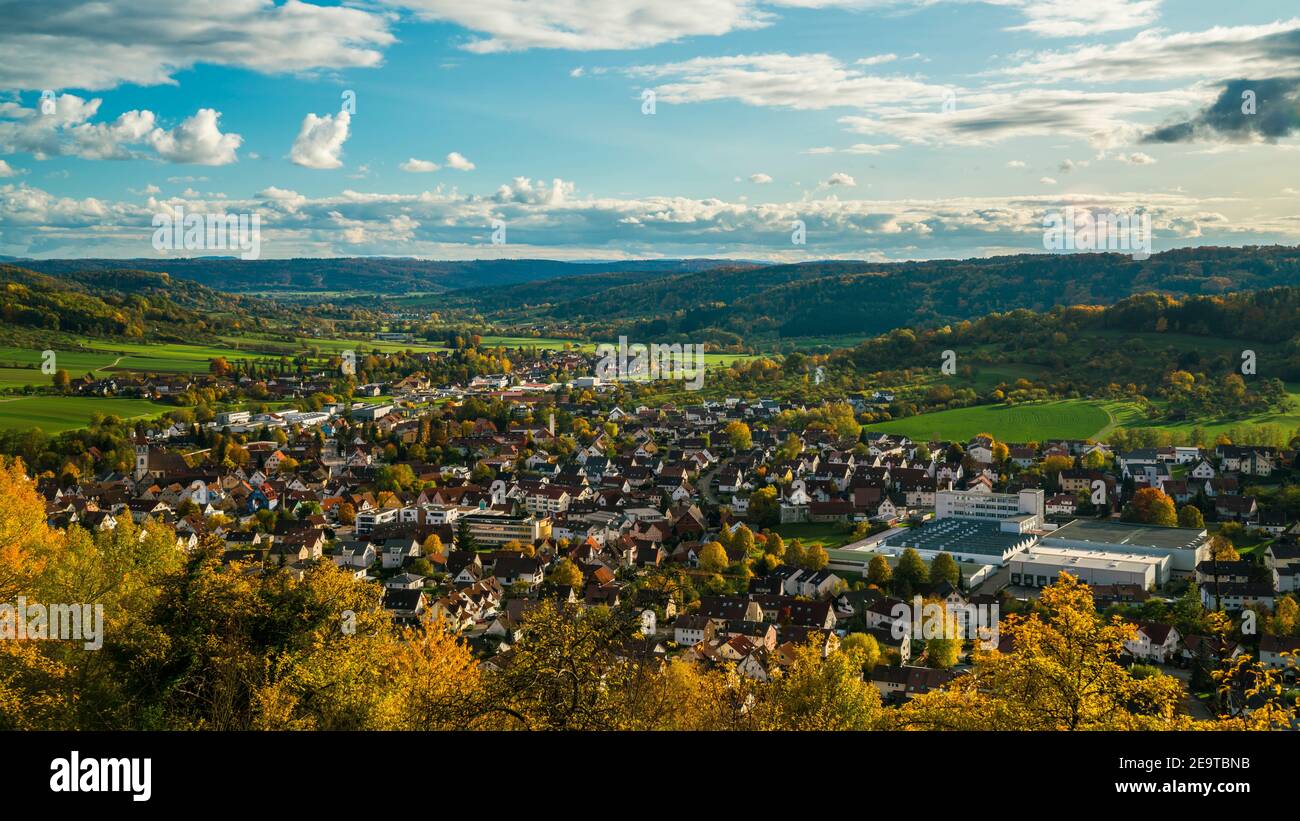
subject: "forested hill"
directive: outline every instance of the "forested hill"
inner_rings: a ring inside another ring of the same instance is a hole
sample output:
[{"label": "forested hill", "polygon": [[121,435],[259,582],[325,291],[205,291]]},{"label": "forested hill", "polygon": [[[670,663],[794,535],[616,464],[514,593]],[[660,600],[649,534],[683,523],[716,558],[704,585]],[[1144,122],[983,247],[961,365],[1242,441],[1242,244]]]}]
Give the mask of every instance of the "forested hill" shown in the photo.
[{"label": "forested hill", "polygon": [[767,337],[874,335],[899,327],[932,327],[1018,308],[1044,311],[1058,305],[1111,304],[1136,293],[1159,292],[1175,295],[1208,295],[1300,284],[1300,247],[1183,248],[1158,254],[1142,262],[1120,254],[1023,255],[961,260],[945,260],[883,264],[853,261],[834,261],[772,266],[730,265],[699,273],[669,273],[658,276],[569,278],[493,289],[474,295],[481,311],[492,319],[564,324],[598,339],[622,334],[649,339],[686,334],[722,342]]},{"label": "forested hill", "polygon": [[199,282],[219,290],[255,292],[298,291],[348,292],[367,291],[388,294],[474,289],[556,278],[624,272],[644,272],[666,274],[692,273],[731,263],[709,260],[647,260],[579,263],[548,260],[490,260],[444,261],[378,257],[241,260],[230,256],[174,259],[86,259],[14,260],[15,265],[53,275],[127,268],[139,271],[165,272],[175,278]]},{"label": "forested hill", "polygon": [[106,338],[137,338],[152,341],[199,341],[215,339],[218,333],[252,329],[273,322],[300,318],[287,308],[265,300],[220,292],[194,282],[175,281],[163,273],[124,269],[93,270],[50,276],[14,265],[0,264],[0,324],[10,342],[20,334],[59,332]]}]

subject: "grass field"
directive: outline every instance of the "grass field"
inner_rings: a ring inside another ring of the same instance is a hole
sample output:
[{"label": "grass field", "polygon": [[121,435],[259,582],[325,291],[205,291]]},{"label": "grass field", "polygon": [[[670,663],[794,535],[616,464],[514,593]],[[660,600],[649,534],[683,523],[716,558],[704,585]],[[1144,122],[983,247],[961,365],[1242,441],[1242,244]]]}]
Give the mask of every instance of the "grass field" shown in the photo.
[{"label": "grass field", "polygon": [[927,441],[933,438],[948,440],[964,440],[984,431],[1002,441],[1019,442],[1049,438],[1090,438],[1111,424],[1112,419],[1100,402],[1080,400],[1067,400],[1054,402],[1028,403],[1013,406],[1001,405],[985,405],[930,413],[868,426],[871,430],[902,434],[916,440]]},{"label": "grass field", "polygon": [[106,415],[114,415],[127,419],[156,416],[173,407],[147,400],[85,397],[37,396],[0,400],[0,429],[23,430],[38,427],[50,434],[86,426],[92,414],[96,412]]},{"label": "grass field", "polygon": [[819,544],[828,550],[840,547],[852,541],[852,532],[845,529],[844,524],[839,522],[809,522],[805,523],[785,523],[771,529],[780,535],[785,542],[798,538],[804,547]]}]

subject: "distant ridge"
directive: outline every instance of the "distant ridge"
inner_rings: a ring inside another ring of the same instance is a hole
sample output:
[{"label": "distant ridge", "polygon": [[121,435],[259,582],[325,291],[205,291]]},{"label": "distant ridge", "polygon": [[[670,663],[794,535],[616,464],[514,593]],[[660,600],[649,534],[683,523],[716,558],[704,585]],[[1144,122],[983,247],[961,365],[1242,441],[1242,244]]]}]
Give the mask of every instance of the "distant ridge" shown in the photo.
[{"label": "distant ridge", "polygon": [[162,272],[227,291],[373,291],[384,294],[486,288],[562,277],[614,272],[689,273],[736,264],[729,260],[692,259],[570,262],[541,259],[442,261],[395,257],[360,257],[242,260],[232,257],[198,257],[169,259],[71,259],[21,260],[23,268],[55,275],[90,271],[123,269]]}]

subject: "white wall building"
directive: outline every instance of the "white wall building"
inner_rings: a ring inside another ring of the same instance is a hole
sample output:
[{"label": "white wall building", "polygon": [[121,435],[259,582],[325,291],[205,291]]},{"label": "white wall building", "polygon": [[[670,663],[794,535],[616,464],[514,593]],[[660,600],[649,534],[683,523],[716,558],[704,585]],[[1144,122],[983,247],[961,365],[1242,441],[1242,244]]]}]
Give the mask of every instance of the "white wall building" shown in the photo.
[{"label": "white wall building", "polygon": [[1066,571],[1083,582],[1092,585],[1134,584],[1146,589],[1165,583],[1169,578],[1171,563],[1170,556],[1055,547],[1040,544],[1011,556],[1008,563],[1011,584],[1030,587],[1041,587],[1055,582],[1061,571]]}]

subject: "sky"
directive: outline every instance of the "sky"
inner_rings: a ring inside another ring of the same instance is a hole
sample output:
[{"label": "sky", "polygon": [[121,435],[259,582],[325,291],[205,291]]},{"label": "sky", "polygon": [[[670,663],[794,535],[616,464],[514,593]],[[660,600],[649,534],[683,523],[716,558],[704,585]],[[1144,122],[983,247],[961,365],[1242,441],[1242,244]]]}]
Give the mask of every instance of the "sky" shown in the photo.
[{"label": "sky", "polygon": [[783,261],[846,258],[884,261],[1045,252],[1044,220],[1071,208],[1096,214],[1150,215],[1153,248],[1300,243],[1300,11],[1294,2],[1163,0],[372,0],[365,2],[0,0],[0,256],[146,258],[230,253],[222,248],[169,248],[155,236],[159,220],[208,215],[257,216],[262,258],[381,255],[447,259],[540,258],[582,260],[706,257]]}]

